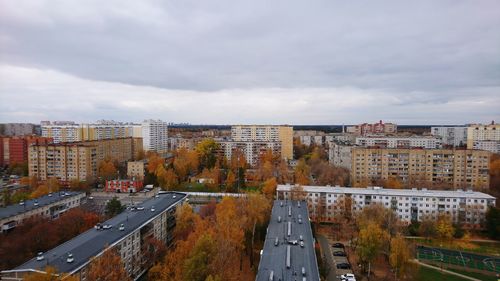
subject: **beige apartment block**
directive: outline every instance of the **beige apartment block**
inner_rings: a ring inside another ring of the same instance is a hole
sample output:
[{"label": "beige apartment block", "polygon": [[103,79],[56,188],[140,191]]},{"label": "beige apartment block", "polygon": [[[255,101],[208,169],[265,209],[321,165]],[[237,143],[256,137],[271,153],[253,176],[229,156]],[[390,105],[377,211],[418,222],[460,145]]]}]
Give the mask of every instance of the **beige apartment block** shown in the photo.
[{"label": "beige apartment block", "polygon": [[486,144],[490,144],[494,142],[500,143],[500,124],[495,124],[493,121],[490,125],[474,124],[467,126],[467,149],[487,149],[493,152],[495,152],[487,148],[490,147],[494,148],[497,146],[491,145],[484,145]]},{"label": "beige apartment block", "polygon": [[369,181],[386,180],[393,178],[400,180],[404,183],[412,185],[426,183],[430,185],[436,185],[451,186],[455,188],[465,188],[484,189],[489,188],[489,165],[491,153],[487,151],[471,150],[431,149],[385,149],[354,147],[352,149],[352,161],[351,178],[353,186],[365,186]]},{"label": "beige apartment block", "polygon": [[252,141],[261,142],[281,142],[281,156],[285,159],[293,159],[293,127],[285,125],[234,125],[231,129],[231,137],[233,141],[238,142],[248,142]]},{"label": "beige apartment block", "polygon": [[131,161],[127,163],[127,176],[130,178],[135,178],[139,180],[145,179],[144,178],[144,162],[140,161]]},{"label": "beige apartment block", "polygon": [[134,159],[139,153],[139,149],[142,149],[142,139],[138,138],[120,138],[116,139],[66,143],[34,145],[30,146],[28,151],[29,173],[30,177],[34,176],[41,180],[45,180],[51,177],[57,178],[63,182],[68,182],[71,180],[91,180],[96,178],[99,162],[106,158],[110,158],[122,163]]}]

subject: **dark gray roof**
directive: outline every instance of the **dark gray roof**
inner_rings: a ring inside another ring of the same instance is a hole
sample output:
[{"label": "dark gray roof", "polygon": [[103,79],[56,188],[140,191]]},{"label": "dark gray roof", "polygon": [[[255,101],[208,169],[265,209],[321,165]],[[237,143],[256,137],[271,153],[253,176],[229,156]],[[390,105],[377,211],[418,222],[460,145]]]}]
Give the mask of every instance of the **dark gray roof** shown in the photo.
[{"label": "dark gray roof", "polygon": [[[307,205],[305,201],[300,202],[300,208],[297,201],[275,200],[262,254],[256,279],[258,281],[269,281],[271,272],[273,270],[275,281],[280,280],[303,280],[303,276],[308,281],[319,281],[319,272],[315,254],[314,241],[308,214]],[[303,249],[299,244],[293,246],[287,243],[291,240],[296,240],[300,243],[299,235],[302,235],[304,243]],[[286,265],[287,246],[290,245],[291,262],[289,270]],[[288,239],[288,222],[291,222],[292,229],[290,237]],[[275,246],[276,236],[279,240],[279,245]],[[289,206],[291,206],[291,216],[288,215]],[[302,267],[305,267],[305,277],[302,273]],[[299,214],[302,218],[302,223],[299,223]],[[277,222],[280,215],[282,222]]]},{"label": "dark gray roof", "polygon": [[[105,222],[102,224],[111,224],[113,228],[105,230],[97,230],[93,228],[66,242],[44,253],[45,260],[37,261],[35,257],[22,265],[12,270],[18,271],[24,271],[36,269],[41,269],[48,265],[55,267],[59,272],[73,273],[89,262],[91,258],[97,255],[103,250],[106,245],[111,245],[129,234],[157,216],[165,210],[186,198],[187,194],[174,192],[159,194],[158,198],[152,198],[145,201],[140,205],[144,207],[144,210],[138,211],[133,211],[127,210]],[[73,254],[74,262],[70,263],[66,263],[67,253]],[[123,223],[125,227],[124,231],[118,230],[119,225]],[[155,211],[150,210],[154,205]]]},{"label": "dark gray roof", "polygon": [[[39,198],[25,201],[23,205],[18,204],[14,204],[4,207],[0,208],[0,219],[6,218],[38,208],[60,201],[69,197],[75,196],[81,194],[81,192],[61,191],[62,192],[51,193],[53,194],[43,196]],[[38,202],[38,206],[35,206],[35,202]]]}]

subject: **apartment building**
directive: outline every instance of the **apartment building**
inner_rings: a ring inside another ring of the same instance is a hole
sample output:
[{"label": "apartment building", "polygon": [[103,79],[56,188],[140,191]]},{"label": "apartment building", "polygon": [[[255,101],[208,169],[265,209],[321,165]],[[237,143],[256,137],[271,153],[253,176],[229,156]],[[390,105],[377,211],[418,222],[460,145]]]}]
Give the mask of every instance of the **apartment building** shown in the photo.
[{"label": "apartment building", "polygon": [[40,126],[38,125],[33,124],[29,123],[2,123],[4,124],[0,124],[0,135],[9,136],[15,136],[36,135],[40,135]]},{"label": "apartment building", "polygon": [[359,135],[363,136],[373,134],[393,134],[397,132],[397,124],[391,123],[385,123],[381,120],[377,123],[370,124],[366,123],[351,126],[347,126],[346,131],[348,133]]},{"label": "apartment building", "polygon": [[431,133],[433,136],[440,137],[443,145],[454,146],[452,147],[465,146],[467,143],[467,127],[463,126],[441,126],[437,127],[431,127]]},{"label": "apartment building", "polygon": [[241,141],[218,141],[219,145],[220,153],[225,156],[226,159],[231,160],[232,156],[235,151],[240,151],[244,155],[247,162],[251,167],[255,167],[259,165],[261,156],[269,150],[271,150],[274,155],[280,155],[282,150],[280,142],[275,142]]},{"label": "apartment building", "polygon": [[130,178],[134,178],[139,180],[143,180],[144,179],[145,171],[145,165],[143,161],[130,161],[128,162],[127,163],[127,176]]},{"label": "apartment building", "polygon": [[281,150],[280,154],[282,158],[290,160],[293,159],[293,127],[285,125],[235,125],[231,127],[231,137],[232,141],[237,142],[280,142]]},{"label": "apartment building", "polygon": [[458,188],[467,188],[482,189],[489,188],[489,165],[491,153],[487,151],[471,150],[431,149],[433,150],[421,149],[388,149],[372,148],[352,147],[352,156],[351,181],[354,186],[362,186],[377,180],[386,180],[395,178],[407,184],[413,184],[420,183],[442,185]]},{"label": "apartment building", "polygon": [[143,182],[144,181],[140,180],[119,179],[115,180],[108,180],[106,181],[104,190],[107,192],[126,193],[135,193],[141,191],[143,188]]},{"label": "apartment building", "polygon": [[333,142],[330,142],[328,153],[329,161],[329,163],[335,166],[340,167],[347,168],[345,169],[351,170],[352,162],[352,151],[351,151],[353,146],[348,145],[344,145]]},{"label": "apartment building", "polygon": [[500,144],[500,125],[493,122],[489,125],[475,124],[469,125],[467,128],[467,149],[479,149],[486,150],[490,151],[494,153],[498,153],[498,148]]},{"label": "apartment building", "polygon": [[137,127],[141,125],[104,120],[100,120],[95,123],[81,124],[76,124],[73,122],[56,122],[52,123],[46,120],[42,125],[42,135],[48,137],[53,137],[55,143],[99,140],[108,139],[132,137],[141,137],[138,133]]},{"label": "apartment building", "polygon": [[30,177],[34,176],[41,180],[45,180],[51,177],[55,177],[65,183],[75,179],[82,181],[96,179],[99,162],[106,158],[110,158],[120,162],[126,162],[137,157],[142,146],[142,138],[123,138],[118,139],[52,144],[39,144],[30,146],[28,160]]},{"label": "apartment building", "polygon": [[176,218],[175,214],[177,207],[185,203],[187,194],[174,192],[166,192],[145,201],[139,206],[133,210],[127,210],[105,222],[54,248],[33,258],[25,263],[13,269],[1,271],[1,280],[18,281],[23,280],[26,274],[36,271],[44,271],[47,266],[55,268],[57,272],[66,273],[81,281],[87,280],[89,266],[93,259],[101,255],[107,250],[116,250],[124,265],[126,271],[132,280],[137,280],[153,265],[152,256],[149,251],[152,241],[158,241],[169,248],[173,245],[175,237],[173,235],[176,223]]},{"label": "apartment building", "polygon": [[62,213],[72,208],[78,207],[85,199],[85,193],[75,192],[68,192],[63,191],[49,194],[36,199],[22,201],[22,203],[10,205],[0,209],[0,225],[1,229],[0,232],[6,232],[11,230],[23,222],[22,221],[35,216],[42,216],[50,218],[57,218]]},{"label": "apartment building", "polygon": [[164,122],[160,120],[154,120],[150,119],[142,121],[142,129],[143,145],[144,151],[155,151],[159,153],[164,153],[168,151],[168,126],[167,122]]},{"label": "apartment building", "polygon": [[445,214],[450,216],[454,222],[463,224],[467,227],[481,227],[485,219],[485,215],[489,207],[495,206],[496,198],[490,195],[479,192],[459,190],[453,191],[419,189],[386,189],[379,187],[358,188],[321,186],[307,186],[277,185],[277,198],[281,200],[289,200],[295,197],[302,197],[307,203],[311,219],[317,221],[334,221],[336,216],[343,211],[353,215],[361,210],[366,206],[373,204],[379,204],[394,211],[402,222],[409,223],[413,221],[420,221],[425,217],[436,219],[439,214]]},{"label": "apartment building", "polygon": [[414,148],[437,149],[442,148],[442,142],[440,138],[436,137],[422,137],[414,136],[412,137],[356,137],[355,144],[359,146],[368,147],[391,148]]},{"label": "apartment building", "polygon": [[36,136],[16,136],[12,137],[0,137],[0,167],[3,166],[10,165],[18,163],[24,163],[28,161],[28,147],[33,144],[45,144],[52,143],[53,140],[51,138],[47,138]]}]

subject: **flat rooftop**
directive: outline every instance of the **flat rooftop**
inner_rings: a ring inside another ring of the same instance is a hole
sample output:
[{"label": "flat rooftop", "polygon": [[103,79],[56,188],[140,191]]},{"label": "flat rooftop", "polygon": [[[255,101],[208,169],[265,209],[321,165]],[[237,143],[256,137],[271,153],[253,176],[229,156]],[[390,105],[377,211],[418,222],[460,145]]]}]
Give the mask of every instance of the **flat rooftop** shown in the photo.
[{"label": "flat rooftop", "polygon": [[[274,280],[303,280],[303,276],[308,281],[318,281],[320,280],[317,262],[315,254],[314,241],[308,214],[306,202],[304,201],[300,202],[300,208],[298,201],[282,200],[275,200],[274,203],[265,241],[257,274],[256,281],[270,281],[271,272],[273,272]],[[289,245],[290,251],[290,268],[287,267],[287,249]],[[302,236],[304,247],[300,247],[300,236]],[[289,222],[291,226],[291,234],[289,237],[288,232]],[[295,245],[288,242],[295,240],[299,243]],[[302,275],[302,268],[305,268],[305,276]],[[281,217],[281,222],[277,222],[279,217]],[[291,216],[289,216],[289,207],[291,211]],[[301,216],[302,223],[298,223]],[[276,238],[278,238],[278,245],[276,245]]]},{"label": "flat rooftop", "polygon": [[[137,206],[143,206],[145,210],[137,210],[135,211],[127,210],[103,223],[112,225],[112,228],[100,230],[93,228],[66,242],[44,253],[44,260],[38,262],[35,257],[12,270],[7,270],[4,272],[15,271],[41,270],[48,265],[56,268],[58,272],[72,273],[78,270],[87,264],[91,258],[99,254],[106,246],[110,246],[128,235],[148,222],[173,205],[186,198],[187,194],[175,192],[166,192],[158,195],[158,199],[154,197],[145,201]],[[68,253],[72,253],[75,261],[69,264],[66,260]],[[121,232],[118,228],[123,223],[126,229]],[[154,205],[155,211],[150,210]]]},{"label": "flat rooftop", "polygon": [[[34,199],[24,201],[24,205],[16,204],[9,205],[5,207],[0,207],[0,219],[2,219],[10,217],[33,210],[39,208],[52,204],[67,198],[76,196],[82,193],[81,192],[65,191],[60,191]],[[37,203],[39,205],[34,205]]]},{"label": "flat rooftop", "polygon": [[[388,189],[380,187],[354,188],[352,187],[314,186],[302,186],[303,191],[308,192],[315,192],[319,193],[324,192],[328,193],[345,194],[374,195],[402,196],[411,197],[435,197],[458,198],[484,199],[491,200],[495,200],[495,197],[485,193],[475,191],[461,190],[439,190],[417,189]],[[278,185],[277,191],[289,191],[295,186],[291,185]]]}]

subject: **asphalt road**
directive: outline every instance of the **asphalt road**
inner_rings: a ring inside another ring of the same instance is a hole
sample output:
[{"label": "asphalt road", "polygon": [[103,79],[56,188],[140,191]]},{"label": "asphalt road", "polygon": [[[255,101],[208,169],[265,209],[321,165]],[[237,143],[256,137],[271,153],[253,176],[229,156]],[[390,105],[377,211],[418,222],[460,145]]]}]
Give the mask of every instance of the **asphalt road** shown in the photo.
[{"label": "asphalt road", "polygon": [[326,259],[327,264],[330,270],[328,271],[327,280],[328,281],[336,281],[340,280],[336,278],[336,270],[330,245],[326,237],[320,234],[317,234],[316,237],[317,238],[321,248],[321,252],[323,256],[323,259]]}]

